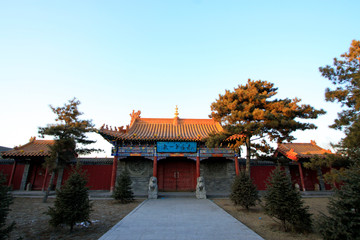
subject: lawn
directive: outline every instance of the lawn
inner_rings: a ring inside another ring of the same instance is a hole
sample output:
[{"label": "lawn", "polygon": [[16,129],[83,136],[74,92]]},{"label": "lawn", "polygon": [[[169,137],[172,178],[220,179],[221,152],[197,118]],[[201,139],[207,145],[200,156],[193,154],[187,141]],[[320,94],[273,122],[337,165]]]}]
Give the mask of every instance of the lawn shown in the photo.
[{"label": "lawn", "polygon": [[[295,240],[304,239],[313,240],[322,239],[320,235],[316,233],[304,234],[300,234],[292,232],[283,232],[280,227],[280,225],[273,219],[266,215],[262,206],[258,203],[255,207],[251,207],[249,211],[240,207],[235,207],[229,199],[215,199],[214,203],[221,207],[230,214],[250,228],[262,237],[267,240]],[[329,198],[324,197],[320,198],[304,198],[305,205],[310,207],[310,211],[313,215],[313,219],[317,218],[321,212],[327,215],[327,211],[326,207],[329,201]]]}]

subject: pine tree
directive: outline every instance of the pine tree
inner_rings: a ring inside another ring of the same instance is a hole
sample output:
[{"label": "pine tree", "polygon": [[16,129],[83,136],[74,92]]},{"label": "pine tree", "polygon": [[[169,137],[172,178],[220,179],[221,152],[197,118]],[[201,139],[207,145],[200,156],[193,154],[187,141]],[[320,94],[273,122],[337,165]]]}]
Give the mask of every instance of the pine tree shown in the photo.
[{"label": "pine tree", "polygon": [[114,198],[119,201],[123,204],[132,202],[134,200],[133,193],[131,186],[132,182],[130,178],[129,174],[127,171],[123,171],[118,178],[117,181],[116,187],[115,187],[113,195]]},{"label": "pine tree", "polygon": [[48,196],[55,176],[56,169],[59,165],[63,165],[74,159],[80,154],[86,155],[95,152],[100,152],[100,149],[86,148],[84,147],[96,142],[96,141],[88,139],[87,133],[95,132],[96,130],[91,120],[85,120],[79,119],[82,114],[78,108],[80,101],[74,98],[62,107],[54,107],[50,105],[51,110],[57,115],[55,120],[58,124],[50,124],[45,127],[39,127],[38,132],[41,137],[47,136],[51,136],[56,140],[53,146],[49,146],[51,155],[45,159],[44,166],[52,173],[49,182],[49,186],[44,197],[43,202],[46,202]]},{"label": "pine tree", "polygon": [[6,226],[6,220],[7,216],[10,211],[10,210],[9,206],[12,204],[13,200],[12,196],[10,192],[9,193],[10,189],[9,187],[5,185],[6,181],[5,177],[1,171],[0,174],[0,240],[7,239],[9,236],[15,225],[14,221],[13,223],[12,223],[8,226]]},{"label": "pine tree", "polygon": [[329,216],[324,215],[320,218],[318,226],[320,232],[324,239],[334,239],[332,240],[340,239],[345,240],[356,239],[360,239],[360,166],[358,164],[346,171],[341,189],[337,190],[335,194],[330,201],[328,206]]},{"label": "pine tree", "polygon": [[342,54],[340,59],[334,58],[333,66],[327,66],[319,69],[323,76],[331,81],[337,88],[331,89],[326,89],[326,101],[336,102],[340,103],[343,110],[338,115],[338,117],[330,127],[341,130],[344,130],[345,136],[338,145],[339,151],[342,157],[347,158],[352,164],[339,176],[342,181],[342,185],[340,189],[335,189],[335,194],[328,206],[329,216],[323,216],[319,222],[319,231],[325,239],[360,239],[360,149],[359,145],[360,139],[360,40],[353,40],[347,53]]},{"label": "pine tree", "polygon": [[270,176],[268,180],[267,188],[267,192],[264,198],[265,200],[265,210],[266,214],[272,217],[276,218],[280,220],[283,228],[285,231],[289,231],[289,224],[294,230],[301,231],[307,231],[311,228],[312,224],[311,215],[308,211],[308,207],[304,207],[299,191],[294,188],[291,183],[290,178],[286,175],[285,171],[281,170],[280,167],[277,167]]},{"label": "pine tree", "polygon": [[[267,136],[270,141],[282,142],[285,141],[291,141],[295,138],[291,135],[294,131],[298,130],[317,129],[314,124],[297,120],[304,119],[315,119],[320,115],[325,113],[323,109],[317,110],[310,105],[300,104],[301,100],[297,98],[291,99],[287,98],[283,99],[278,99],[274,98],[277,93],[277,88],[275,88],[273,83],[261,80],[255,81],[249,79],[246,85],[240,85],[232,91],[226,90],[224,95],[219,95],[219,98],[211,104],[212,113],[209,117],[213,118],[222,124],[224,131],[218,134],[212,134],[206,141],[207,147],[216,147],[230,136],[240,136],[234,139],[234,143],[230,143],[230,147],[237,151],[241,145],[245,144],[247,150],[246,161],[246,171],[250,174],[250,165],[251,153],[255,152],[257,154],[261,153],[268,155],[273,150],[269,144],[265,140]],[[254,144],[256,138],[260,143]]]},{"label": "pine tree", "polygon": [[86,186],[87,182],[87,178],[85,174],[81,169],[79,165],[72,168],[71,174],[65,183],[60,190],[57,190],[55,203],[54,207],[50,207],[46,213],[46,214],[51,216],[50,225],[55,226],[55,227],[61,224],[65,224],[69,226],[71,231],[73,230],[73,226],[78,222],[86,222],[90,223],[90,213],[92,210],[92,206],[89,199],[88,190]]},{"label": "pine tree", "polygon": [[256,205],[256,201],[260,201],[260,200],[257,189],[252,180],[246,172],[242,171],[240,175],[235,177],[232,187],[232,191],[230,195],[230,198],[234,204],[235,205],[239,205],[246,208],[248,210],[250,206],[254,206]]}]

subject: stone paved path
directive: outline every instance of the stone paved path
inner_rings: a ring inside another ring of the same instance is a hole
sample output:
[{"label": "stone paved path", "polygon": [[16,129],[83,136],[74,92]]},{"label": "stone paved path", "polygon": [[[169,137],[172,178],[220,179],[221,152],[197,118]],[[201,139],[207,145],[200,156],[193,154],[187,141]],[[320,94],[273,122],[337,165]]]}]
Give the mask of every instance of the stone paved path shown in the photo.
[{"label": "stone paved path", "polygon": [[210,200],[200,200],[193,198],[164,198],[166,199],[146,200],[141,204],[100,238],[100,240],[113,240],[117,239],[126,240],[160,240],[164,239],[173,240],[242,240],[262,239],[261,237],[219,207]]}]

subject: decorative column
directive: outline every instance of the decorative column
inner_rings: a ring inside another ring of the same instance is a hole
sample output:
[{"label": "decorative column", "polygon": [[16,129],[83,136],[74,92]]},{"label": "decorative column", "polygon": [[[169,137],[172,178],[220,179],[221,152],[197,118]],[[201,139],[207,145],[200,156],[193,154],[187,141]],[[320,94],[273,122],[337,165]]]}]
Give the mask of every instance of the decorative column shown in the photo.
[{"label": "decorative column", "polygon": [[14,162],[11,173],[9,180],[8,186],[10,187],[12,183],[15,172],[17,162],[16,164],[16,160],[14,160]]},{"label": "decorative column", "polygon": [[154,148],[154,152],[153,167],[153,176],[157,178],[157,158],[156,147]]},{"label": "decorative column", "polygon": [[235,159],[234,157],[235,165],[235,170],[236,176],[239,176],[239,163],[237,155],[235,153]]},{"label": "decorative column", "polygon": [[298,162],[299,171],[300,175],[302,188],[304,192],[306,191],[304,181],[303,173],[302,169],[301,164],[302,163]]},{"label": "decorative column", "polygon": [[326,190],[325,188],[325,184],[321,168],[319,166],[317,169],[317,174],[319,179],[320,189],[322,191]]},{"label": "decorative column", "polygon": [[62,180],[63,180],[64,166],[60,166],[59,170],[58,168],[58,173],[56,185],[56,189],[60,189],[61,188]]},{"label": "decorative column", "polygon": [[45,173],[43,182],[42,187],[42,191],[44,191],[47,178],[48,172],[48,168],[46,168],[46,172]]},{"label": "decorative column", "polygon": [[113,164],[112,169],[111,181],[110,192],[113,192],[115,187],[116,181],[116,176],[117,166],[118,156],[114,156]]},{"label": "decorative column", "polygon": [[20,189],[18,190],[25,190],[26,188],[26,184],[29,172],[30,164],[30,162],[26,162],[28,163],[25,163],[23,174],[20,186]]},{"label": "decorative column", "polygon": [[200,149],[199,149],[197,154],[196,161],[196,180],[199,176],[200,178]]}]

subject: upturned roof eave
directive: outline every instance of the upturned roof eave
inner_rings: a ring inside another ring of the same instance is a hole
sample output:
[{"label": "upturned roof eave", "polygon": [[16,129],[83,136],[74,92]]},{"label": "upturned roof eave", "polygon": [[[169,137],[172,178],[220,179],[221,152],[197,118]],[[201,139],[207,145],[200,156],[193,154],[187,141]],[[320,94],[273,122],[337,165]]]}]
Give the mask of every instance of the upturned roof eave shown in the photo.
[{"label": "upturned roof eave", "polygon": [[138,141],[142,142],[157,141],[180,141],[205,142],[205,138],[200,138],[202,139],[196,138],[172,138],[154,137],[143,138],[139,137],[127,137],[115,136],[111,134],[102,132],[102,131],[97,132],[104,137],[106,139],[112,141]]}]

